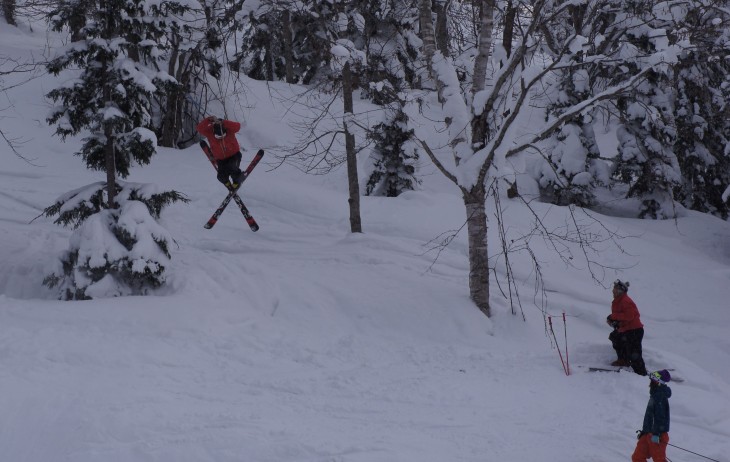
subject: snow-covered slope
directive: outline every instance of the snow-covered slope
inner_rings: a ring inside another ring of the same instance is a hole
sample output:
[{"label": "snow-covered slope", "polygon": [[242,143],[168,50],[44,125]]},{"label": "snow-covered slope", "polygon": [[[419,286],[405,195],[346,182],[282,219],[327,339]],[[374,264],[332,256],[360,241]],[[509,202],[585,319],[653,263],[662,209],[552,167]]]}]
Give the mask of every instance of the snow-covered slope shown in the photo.
[{"label": "snow-covered slope", "polygon": [[[648,379],[629,373],[590,373],[580,366],[605,364],[614,358],[604,320],[610,305],[610,291],[594,283],[577,257],[576,268],[566,267],[543,243],[532,242],[539,256],[560,350],[565,355],[562,313],[566,312],[567,346],[573,374],[566,376],[533,297],[531,265],[516,265],[526,320],[513,315],[493,284],[494,317],[487,320],[468,300],[466,240],[463,232],[436,257],[431,240],[462,225],[465,216],[458,192],[436,174],[426,176],[423,189],[394,199],[363,198],[363,234],[350,234],[344,170],[325,177],[307,176],[287,166],[273,169],[272,154],[294,138],[284,107],[269,98],[270,87],[250,81],[242,140],[249,157],[261,146],[268,154],[245,184],[241,195],[262,228],[253,234],[233,206],[211,231],[201,227],[226,194],[197,146],[181,151],[162,149],[149,167],[134,170],[129,181],[157,183],[186,193],[192,203],[170,207],[161,219],[176,239],[168,288],[153,296],[60,303],[40,283],[60,251],[66,248],[70,232],[37,215],[61,193],[102,178],[72,155],[79,140],[61,143],[44,122],[48,104],[42,97],[54,84],[54,78],[41,76],[2,95],[1,130],[15,140],[28,163],[0,145],[0,460],[13,462],[248,461],[387,462],[504,461],[628,461],[648,398]],[[670,367],[685,382],[673,384],[671,443],[724,462],[730,452],[730,339],[730,223],[691,212],[674,223],[600,217],[605,226],[627,237],[599,252],[603,263],[623,270],[605,272],[604,285],[616,278],[628,279],[646,327],[645,358],[650,368]],[[42,34],[0,25],[0,53],[26,57],[46,43]],[[509,202],[506,215],[515,234],[529,230],[530,218],[518,202]],[[557,226],[568,219],[564,209],[537,205],[546,222]],[[674,462],[700,459],[672,447],[668,455]],[[277,92],[295,91],[279,84]]]}]

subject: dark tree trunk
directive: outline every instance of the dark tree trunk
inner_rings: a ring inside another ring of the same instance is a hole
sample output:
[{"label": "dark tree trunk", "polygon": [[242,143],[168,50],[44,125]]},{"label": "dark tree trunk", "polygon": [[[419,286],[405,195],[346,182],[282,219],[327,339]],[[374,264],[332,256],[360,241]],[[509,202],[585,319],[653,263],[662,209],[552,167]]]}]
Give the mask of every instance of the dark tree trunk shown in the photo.
[{"label": "dark tree trunk", "polygon": [[[105,156],[105,164],[107,180],[107,188],[108,208],[113,209],[118,207],[115,200],[116,192],[116,165],[114,143],[114,132],[111,125],[102,121],[103,131],[106,139],[104,152]],[[102,59],[101,65],[104,72],[102,79],[103,85],[103,100],[111,104],[113,100],[112,95],[111,80],[108,75],[109,70],[113,64],[105,59]],[[109,40],[113,37],[115,32],[112,19],[108,17],[105,20],[105,29],[103,35],[104,39]],[[108,2],[100,2],[100,9],[105,9],[109,6]]]},{"label": "dark tree trunk", "polygon": [[291,84],[295,83],[293,67],[293,36],[291,28],[291,17],[288,9],[283,12],[283,51],[285,63],[286,82]]},{"label": "dark tree trunk", "polygon": [[274,81],[276,73],[274,68],[275,64],[274,53],[273,40],[268,40],[266,45],[266,49],[264,59],[264,64],[265,70],[266,80],[270,81]]},{"label": "dark tree trunk", "polygon": [[[105,165],[107,180],[107,186],[108,208],[112,209],[117,207],[115,200],[116,190],[116,169],[115,160],[114,135],[112,127],[107,123],[104,127],[104,134],[106,139],[104,152],[105,156]],[[111,101],[111,88],[107,85],[105,85],[103,91],[105,101]],[[102,63],[102,65],[108,65],[108,63]]]},{"label": "dark tree trunk", "polygon": [[16,1],[14,0],[1,0],[2,7],[2,11],[6,21],[9,25],[18,26],[15,19]]},{"label": "dark tree trunk", "polygon": [[180,52],[176,45],[172,50],[168,73],[174,76],[178,83],[176,87],[170,91],[162,101],[165,107],[160,108],[163,112],[160,130],[160,138],[158,142],[160,146],[169,147],[178,147],[178,141],[183,130],[184,110],[186,106],[184,101],[189,90],[189,84],[192,78],[193,65],[194,57],[192,52],[188,51]]},{"label": "dark tree trunk", "polygon": [[74,42],[83,40],[85,36],[82,31],[86,24],[87,16],[90,17],[92,16],[91,8],[97,8],[96,2],[87,0],[80,0],[75,7],[75,14],[69,19],[68,24],[71,35],[71,41]]},{"label": "dark tree trunk", "polygon": [[159,146],[170,147],[174,148],[178,147],[177,143],[180,136],[182,125],[182,111],[185,106],[185,86],[171,91],[163,101],[166,107],[162,108],[163,112],[160,130],[160,137],[158,141]]},{"label": "dark tree trunk", "polygon": [[[350,210],[350,216],[351,232],[362,232],[362,228],[360,212],[360,196],[355,143],[355,139],[353,134],[349,132],[346,120],[344,124],[347,162],[349,197],[348,201]],[[353,90],[350,63],[345,64],[342,72],[343,82],[343,94],[345,118],[352,116],[354,111],[353,102]]]},{"label": "dark tree trunk", "polygon": [[[160,100],[160,110],[162,114],[159,130],[160,134],[158,144],[165,147],[176,147],[179,129],[176,123],[178,119],[178,114],[182,109],[182,102],[179,97],[184,98],[184,94],[180,95],[180,91],[176,90]],[[176,70],[176,64],[180,64],[184,61],[178,45],[177,40],[174,40],[170,50],[170,59],[168,65],[168,74],[175,77],[179,83],[179,74]]]},{"label": "dark tree trunk", "polygon": [[507,57],[511,56],[511,51],[514,35],[514,31],[517,9],[512,0],[509,0],[506,5],[505,10],[503,37],[503,45]]},{"label": "dark tree trunk", "polygon": [[444,56],[449,56],[449,39],[447,22],[448,1],[437,0],[433,2],[433,8],[436,14],[435,36],[437,48],[439,49]]},{"label": "dark tree trunk", "polygon": [[113,138],[108,135],[105,150],[107,181],[108,208],[112,209],[118,207],[115,201],[116,189],[116,179],[115,158],[113,142]]}]

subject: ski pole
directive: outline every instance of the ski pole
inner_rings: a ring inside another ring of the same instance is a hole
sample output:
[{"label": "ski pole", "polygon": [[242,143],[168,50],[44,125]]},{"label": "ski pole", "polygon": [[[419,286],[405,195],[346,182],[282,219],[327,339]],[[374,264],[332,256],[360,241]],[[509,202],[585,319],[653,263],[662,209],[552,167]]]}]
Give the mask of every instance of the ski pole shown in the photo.
[{"label": "ski pole", "polygon": [[669,443],[667,443],[668,445],[673,447],[684,451],[690,453],[704,458],[710,460],[714,462],[721,462],[719,461],[711,458],[697,453],[683,448],[677,446]]},{"label": "ski pole", "polygon": [[[554,332],[552,321],[552,317],[548,315],[548,320],[550,331],[552,335],[555,342],[556,348],[558,351],[561,363],[565,372],[566,376],[569,376],[570,374],[568,367],[567,367],[562,355],[556,336]],[[566,347],[567,349],[567,344]],[[566,353],[567,355],[567,350]]]},{"label": "ski pole", "polygon": [[567,375],[570,375],[570,369],[568,352],[567,333],[567,328],[566,315],[563,311],[562,316],[564,324],[565,347],[566,365],[567,371]]}]

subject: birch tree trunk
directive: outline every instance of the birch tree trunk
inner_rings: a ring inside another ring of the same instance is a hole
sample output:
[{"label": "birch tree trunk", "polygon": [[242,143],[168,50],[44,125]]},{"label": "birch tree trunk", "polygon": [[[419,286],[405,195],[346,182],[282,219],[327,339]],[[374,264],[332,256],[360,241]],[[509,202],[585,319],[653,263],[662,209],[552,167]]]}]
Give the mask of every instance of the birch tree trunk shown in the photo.
[{"label": "birch tree trunk", "polygon": [[342,71],[343,81],[343,92],[345,119],[344,125],[349,193],[348,204],[349,202],[351,232],[356,233],[362,232],[361,218],[360,213],[360,195],[354,134],[349,131],[348,126],[347,119],[352,116],[354,112],[352,78],[350,63],[348,61],[344,66]]},{"label": "birch tree trunk", "polygon": [[428,68],[429,77],[434,78],[433,59],[436,49],[436,44],[435,33],[432,18],[432,11],[431,0],[419,0],[419,19],[421,38],[423,42],[424,51]]},{"label": "birch tree trunk", "polygon": [[486,72],[491,54],[492,40],[494,25],[494,20],[495,0],[482,0],[480,10],[480,29],[478,47],[478,52],[474,66],[472,94],[475,94],[480,91],[484,90],[486,83]]},{"label": "birch tree trunk", "polygon": [[[491,55],[491,50],[493,39],[495,0],[482,0],[480,11],[480,30],[477,56],[475,60],[474,68],[472,92],[473,95],[485,89],[486,81],[486,72]],[[472,108],[473,116],[471,129],[473,142],[479,148],[483,147],[486,143],[486,139],[488,131],[487,110],[481,110],[476,114]]]},{"label": "birch tree trunk", "polygon": [[487,245],[488,230],[486,212],[486,194],[485,189],[481,184],[468,190],[462,190],[467,217],[467,227],[470,270],[469,275],[469,286],[471,298],[477,306],[487,317],[491,317],[491,312],[489,300],[489,288],[488,243]]},{"label": "birch tree trunk", "polygon": [[[459,184],[458,178],[445,169],[428,147],[424,146],[429,156],[443,173],[461,189],[466,212],[469,252],[469,283],[470,297],[482,313],[489,317],[491,313],[489,299],[488,232],[486,217],[486,199],[485,178],[489,167],[481,166],[475,182],[470,185]],[[453,150],[454,163],[457,168],[465,157],[473,155],[481,146],[475,144],[477,140],[462,133],[470,126],[475,127],[474,115],[467,105],[465,96],[456,85],[455,71],[447,58],[436,53],[433,24],[422,22],[422,37],[425,53],[428,58],[429,69],[433,71],[433,78],[436,82],[443,108],[444,118],[448,128],[449,144]],[[484,88],[493,23],[494,0],[483,0],[482,29],[480,35],[480,54],[475,64],[475,78],[473,94]],[[428,10],[430,19],[431,0],[420,0],[421,20],[425,20],[424,12]],[[480,84],[476,84],[477,66],[482,66]],[[435,55],[441,61],[438,66],[434,66]],[[450,72],[451,75],[439,75],[440,72]],[[479,127],[487,126],[485,122],[475,126]]]}]

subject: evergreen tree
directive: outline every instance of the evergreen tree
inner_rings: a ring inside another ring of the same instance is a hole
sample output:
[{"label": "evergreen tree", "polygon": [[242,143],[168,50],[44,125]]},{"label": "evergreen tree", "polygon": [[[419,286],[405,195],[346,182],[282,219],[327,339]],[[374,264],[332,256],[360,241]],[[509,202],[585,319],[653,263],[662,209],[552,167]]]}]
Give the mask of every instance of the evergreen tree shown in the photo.
[{"label": "evergreen tree", "polygon": [[[561,127],[557,131],[545,144],[545,157],[539,160],[537,177],[542,193],[546,199],[557,205],[577,205],[583,207],[590,207],[596,204],[595,187],[608,184],[609,174],[605,162],[600,159],[601,154],[598,148],[594,130],[595,116],[598,110],[594,109],[584,115],[576,117]],[[548,118],[558,116],[563,109],[572,107],[590,96],[594,89],[591,73],[586,69],[573,69],[559,73],[560,78],[553,89],[556,99],[547,109]]]},{"label": "evergreen tree", "polygon": [[[546,120],[558,117],[565,111],[597,95],[627,75],[641,72],[643,64],[639,61],[652,50],[640,50],[627,43],[627,37],[638,42],[644,41],[646,31],[637,30],[636,25],[646,20],[636,14],[644,12],[629,0],[600,0],[568,6],[552,18],[543,51],[560,63],[553,74],[553,80],[544,93],[546,100]],[[605,123],[605,113],[622,113],[615,107],[617,103],[610,101],[574,117],[556,131],[543,145],[543,155],[535,170],[543,196],[553,203],[561,205],[573,204],[584,207],[596,206],[596,189],[611,185],[611,172],[598,147],[595,132],[596,126]],[[554,45],[570,43],[570,53]],[[619,107],[631,98],[618,101]],[[622,144],[622,149],[628,149],[628,145]],[[640,176],[639,172],[633,172],[634,176]],[[603,55],[603,60],[594,58]]]},{"label": "evergreen tree", "polygon": [[418,73],[417,46],[412,39],[415,35],[412,26],[417,18],[417,10],[403,2],[396,3],[377,0],[356,2],[357,11],[362,13],[363,25],[360,29],[350,28],[352,38],[363,41],[368,65],[361,75],[362,96],[383,107],[386,113],[385,120],[370,129],[369,138],[376,143],[370,155],[372,169],[366,184],[366,194],[395,197],[407,190],[413,190],[421,181],[415,176],[419,154],[413,139],[413,130],[408,128],[408,118],[404,111],[404,102],[400,93],[416,87]]},{"label": "evergreen tree", "polygon": [[[646,58],[657,52],[662,52],[678,42],[675,32],[678,28],[674,22],[681,13],[676,13],[664,3],[653,0],[606,0],[571,6],[555,19],[560,22],[548,43],[571,39],[574,44],[571,48],[578,51],[569,55],[570,59],[558,73],[553,90],[547,92],[553,99],[548,107],[547,116],[558,116],[563,110],[595,96],[608,87],[622,83],[627,75],[643,74],[644,78],[617,100],[605,104],[608,113],[620,115],[617,130],[618,151],[613,163],[614,190],[641,200],[640,217],[666,218],[675,214],[673,192],[681,182],[680,166],[673,147],[678,138],[675,117],[675,95],[671,82],[674,75],[673,49],[662,66]],[[546,162],[549,167],[540,169],[542,190],[557,204],[595,205],[595,188],[609,183],[595,139],[593,124],[606,122],[597,117],[601,112],[595,110],[578,115],[558,130],[547,145]],[[586,55],[602,54],[607,58],[588,62],[582,58]],[[554,58],[565,60],[566,56]]]},{"label": "evergreen tree", "polygon": [[681,175],[677,158],[673,151],[674,144],[677,139],[676,127],[674,123],[672,93],[669,87],[669,76],[663,72],[651,71],[648,79],[641,83],[630,96],[621,100],[618,107],[622,112],[622,123],[617,132],[619,145],[615,165],[614,178],[628,186],[627,197],[638,197],[641,201],[640,218],[668,218],[676,215],[672,190],[681,183]]},{"label": "evergreen tree", "polygon": [[[728,54],[725,2],[717,8],[707,8],[703,1],[686,2],[680,7],[653,0],[606,0],[568,6],[549,29],[546,52],[558,60],[563,59],[550,45],[576,34],[576,38],[587,37],[580,50],[555,75],[555,82],[545,93],[550,99],[547,109],[548,118],[558,116],[564,109],[598,94],[609,86],[620,84],[626,75],[644,71],[645,78],[615,102],[607,102],[600,111],[585,112],[561,127],[544,145],[544,163],[536,170],[543,194],[556,204],[594,205],[595,189],[606,184],[604,163],[596,147],[593,125],[607,122],[600,114],[618,114],[617,131],[618,152],[612,163],[613,191],[625,196],[638,198],[641,202],[640,217],[664,218],[675,215],[675,200],[689,208],[727,216],[728,209],[721,196],[728,183],[727,136],[728,107],[727,102]],[[652,53],[671,48],[661,66],[647,59]],[[582,58],[585,53],[596,54],[596,50],[607,57],[619,58],[585,62]]]},{"label": "evergreen tree", "polygon": [[692,9],[679,26],[688,31],[695,46],[683,53],[675,71],[675,81],[673,87],[677,93],[676,98],[675,120],[677,125],[678,137],[674,147],[678,158],[682,177],[681,184],[674,189],[676,199],[689,209],[711,213],[726,220],[730,211],[730,204],[722,200],[722,194],[730,184],[730,59],[730,30],[726,27],[730,17],[728,2],[723,2],[727,10]]},{"label": "evergreen tree", "polygon": [[308,84],[320,81],[324,76],[329,75],[330,49],[337,39],[338,21],[343,20],[337,13],[334,3],[326,0],[307,0],[303,1],[277,0],[262,0],[256,10],[250,12],[248,24],[244,28],[240,50],[235,56],[234,65],[242,70],[246,75],[259,80],[286,80],[292,83]]},{"label": "evergreen tree", "polygon": [[[73,66],[80,69],[80,73],[46,95],[60,104],[51,111],[48,122],[56,125],[56,133],[63,138],[88,130],[91,134],[85,138],[79,154],[88,168],[106,172],[105,197],[98,186],[83,187],[84,195],[75,192],[45,210],[47,216],[61,213],[60,224],[69,224],[63,217],[68,213],[79,218],[78,229],[72,237],[71,248],[63,258],[63,283],[57,273],[48,280],[49,284],[62,286],[62,298],[84,298],[90,296],[89,287],[92,283],[98,284],[95,293],[117,295],[143,292],[162,283],[164,265],[155,262],[161,249],[163,256],[167,256],[168,238],[149,226],[131,229],[123,223],[131,215],[136,223],[147,223],[152,218],[133,193],[117,185],[117,175],[127,178],[133,161],[144,166],[156,152],[156,136],[148,128],[151,118],[151,98],[167,85],[176,83],[171,77],[160,70],[158,59],[162,54],[156,43],[170,26],[166,18],[178,5],[174,3],[140,0],[101,0],[97,7],[84,9],[86,17],[76,39],[59,56],[51,60],[46,68],[56,76]],[[76,0],[62,1],[50,17],[53,29],[59,31],[79,21]],[[143,245],[144,256],[133,243],[149,241],[156,243],[157,251]],[[133,273],[150,274],[142,283],[120,268],[127,268]],[[173,201],[183,199],[180,194],[173,191],[161,195]],[[101,255],[84,253],[83,248],[100,249]],[[109,244],[109,235],[116,237],[118,247]],[[104,293],[99,286],[116,287]],[[98,232],[100,225],[109,232]],[[148,263],[139,265],[140,258]]]},{"label": "evergreen tree", "polygon": [[179,201],[188,202],[186,198],[175,191],[162,191],[154,185],[133,184],[120,181],[116,183],[118,208],[108,209],[104,196],[105,183],[101,182],[92,184],[64,194],[55,203],[44,210],[46,217],[57,216],[55,223],[73,228],[69,249],[64,252],[56,269],[44,279],[44,284],[52,288],[58,288],[60,299],[77,300],[104,297],[147,294],[149,290],[160,287],[165,281],[165,270],[169,265],[171,256],[169,250],[173,239],[169,232],[159,225],[156,220],[166,205]]},{"label": "evergreen tree", "polygon": [[[128,176],[132,162],[147,164],[156,151],[156,137],[150,130],[152,96],[163,92],[167,86],[176,85],[174,79],[164,72],[158,57],[163,54],[156,42],[163,36],[168,27],[165,17],[178,4],[163,2],[148,2],[144,0],[103,0],[97,8],[84,10],[88,16],[81,40],[72,42],[58,57],[51,60],[47,67],[55,76],[74,65],[81,69],[80,76],[49,92],[47,96],[61,105],[54,107],[48,119],[49,123],[56,124],[56,134],[64,138],[88,129],[92,134],[85,139],[80,155],[90,169],[106,171],[109,189],[109,201],[113,202],[113,184],[117,174],[124,178]],[[58,9],[50,16],[53,30],[60,31],[72,21],[77,21],[74,0],[61,2]]]},{"label": "evergreen tree", "polygon": [[695,0],[674,6],[661,2],[638,1],[628,2],[638,12],[643,12],[643,21],[636,23],[629,34],[630,52],[651,50],[668,45],[675,45],[675,53],[668,55],[664,66],[656,66],[645,81],[619,105],[623,122],[619,131],[619,155],[616,160],[615,178],[621,183],[629,184],[628,196],[642,199],[641,217],[662,218],[676,216],[675,201],[689,208],[728,217],[728,204],[722,200],[722,194],[730,182],[729,141],[728,74],[728,1],[714,2],[708,9],[708,2]]},{"label": "evergreen tree", "polygon": [[415,175],[419,154],[412,139],[413,131],[407,127],[407,116],[400,108],[389,121],[376,125],[372,130],[370,136],[375,142],[375,148],[370,156],[373,160],[373,168],[366,185],[366,194],[379,196],[396,197],[406,190],[413,190],[420,181]]}]

